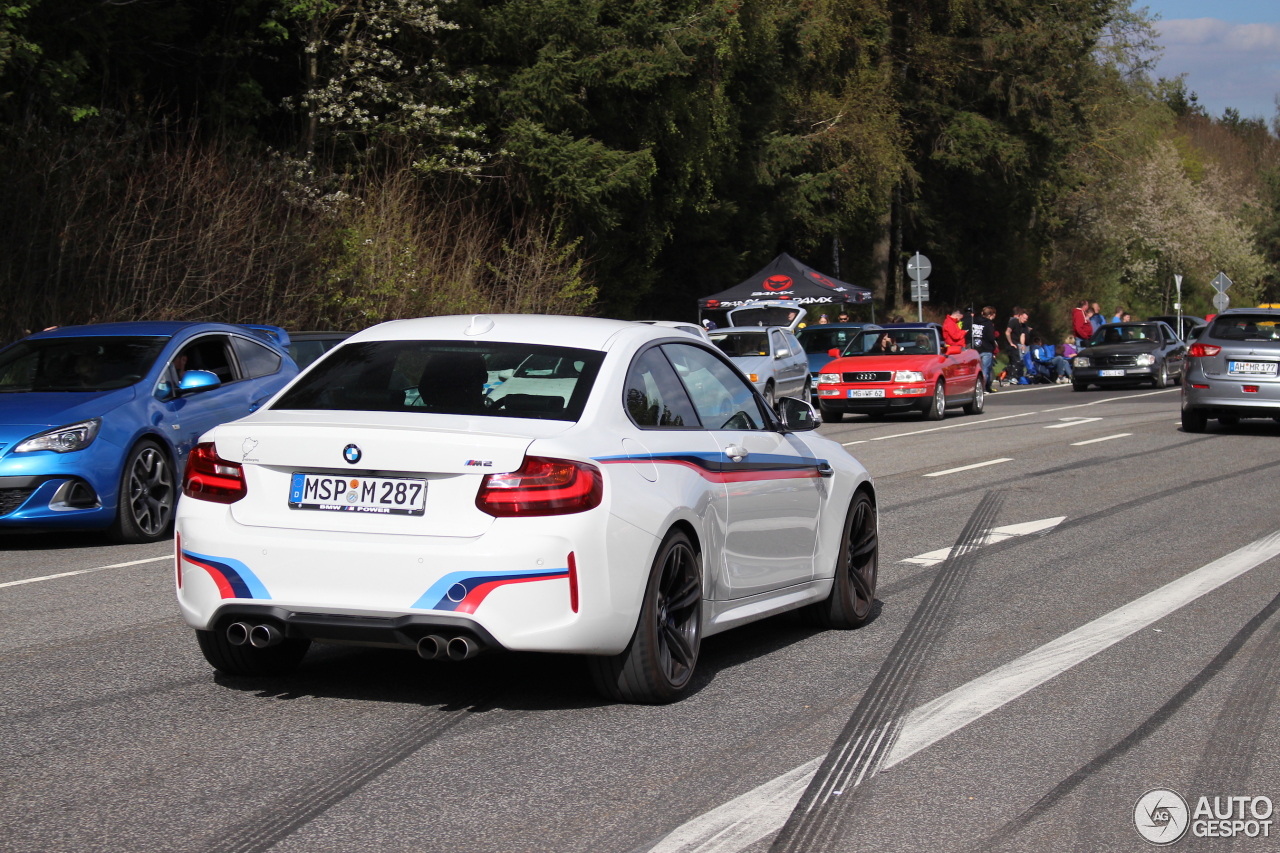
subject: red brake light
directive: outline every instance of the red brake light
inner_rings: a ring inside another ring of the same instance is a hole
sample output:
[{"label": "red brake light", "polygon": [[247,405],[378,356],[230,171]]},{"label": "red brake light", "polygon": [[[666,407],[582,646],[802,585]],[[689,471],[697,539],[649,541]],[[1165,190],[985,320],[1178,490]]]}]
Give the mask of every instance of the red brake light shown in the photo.
[{"label": "red brake light", "polygon": [[1199,343],[1194,343],[1187,352],[1188,357],[1204,357],[1215,356],[1221,351],[1221,347]]},{"label": "red brake light", "polygon": [[496,517],[542,516],[574,513],[593,509],[601,503],[603,488],[600,470],[586,462],[528,456],[516,472],[486,475],[482,482],[476,500],[476,505],[481,511]]},{"label": "red brake light", "polygon": [[240,464],[220,458],[213,443],[200,443],[189,454],[184,471],[182,489],[184,495],[197,499],[227,504],[234,503],[247,495],[247,487]]}]

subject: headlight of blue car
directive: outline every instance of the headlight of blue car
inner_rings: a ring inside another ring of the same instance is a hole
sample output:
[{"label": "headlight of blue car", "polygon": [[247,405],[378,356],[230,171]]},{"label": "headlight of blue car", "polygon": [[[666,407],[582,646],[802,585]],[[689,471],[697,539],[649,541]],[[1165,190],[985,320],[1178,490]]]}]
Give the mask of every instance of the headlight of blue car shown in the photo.
[{"label": "headlight of blue car", "polygon": [[25,440],[16,446],[13,453],[21,453],[46,450],[63,453],[81,450],[89,446],[97,436],[101,425],[101,418],[95,418],[85,421],[49,430]]}]

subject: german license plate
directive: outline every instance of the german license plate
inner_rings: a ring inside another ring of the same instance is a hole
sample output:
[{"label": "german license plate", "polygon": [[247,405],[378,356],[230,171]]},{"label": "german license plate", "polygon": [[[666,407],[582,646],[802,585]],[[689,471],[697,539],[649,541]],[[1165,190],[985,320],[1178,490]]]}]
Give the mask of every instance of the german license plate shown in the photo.
[{"label": "german license plate", "polygon": [[1122,369],[1104,369],[1098,371],[1098,377],[1121,377],[1125,375],[1125,371]]},{"label": "german license plate", "polygon": [[848,391],[848,398],[885,398],[885,391],[882,389],[852,389]]},{"label": "german license plate", "polygon": [[425,515],[426,480],[342,476],[296,472],[292,474],[288,504],[291,509],[419,516]]},{"label": "german license plate", "polygon": [[1261,363],[1255,362],[1228,361],[1228,375],[1269,376],[1275,376],[1277,372],[1277,364],[1267,362]]}]

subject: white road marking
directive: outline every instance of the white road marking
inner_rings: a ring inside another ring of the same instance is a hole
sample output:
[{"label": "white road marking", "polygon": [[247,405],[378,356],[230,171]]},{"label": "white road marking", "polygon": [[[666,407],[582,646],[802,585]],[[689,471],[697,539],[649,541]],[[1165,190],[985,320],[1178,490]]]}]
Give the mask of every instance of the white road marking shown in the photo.
[{"label": "white road marking", "polygon": [[1043,429],[1058,429],[1081,425],[1102,420],[1102,417],[1086,417],[1070,416],[1058,419],[1063,423],[1046,425]]},{"label": "white road marking", "polygon": [[160,561],[174,559],[172,554],[143,559],[82,570],[73,571],[38,577],[0,583],[0,588],[22,585],[84,574]]},{"label": "white road marking", "polygon": [[1071,446],[1080,446],[1107,441],[1118,438],[1131,436],[1133,433],[1123,433],[1072,443]]},{"label": "white road marking", "polygon": [[[1196,570],[910,712],[905,718],[898,739],[881,769],[889,769],[958,730],[1206,594],[1280,554],[1280,530],[1262,538]],[[680,826],[651,849],[650,853],[737,853],[782,828],[820,765],[820,756]]]},{"label": "white road marking", "polygon": [[[1065,520],[1066,516],[1061,516],[999,527],[990,529],[974,546],[976,548],[988,546],[1011,538],[1049,531]],[[899,562],[930,566],[943,562],[951,553],[951,546],[904,559]]]},{"label": "white road marking", "polygon": [[1019,418],[1037,414],[1037,412],[1026,412],[1022,413],[994,418],[988,418],[974,421],[967,419],[963,421],[938,427],[882,436],[870,439],[870,441],[879,441],[916,435],[967,426],[976,426],[1014,418]]},{"label": "white road marking", "polygon": [[846,447],[864,443],[867,443],[868,440],[857,440],[859,441],[848,442],[841,445]]},{"label": "white road marking", "polygon": [[1031,391],[1053,390],[1054,389],[1061,390],[1065,386],[1051,385],[1035,385],[1035,386],[1012,388],[1007,388],[1001,387],[999,391],[990,393],[1006,394],[1021,393]]},{"label": "white road marking", "polygon": [[1170,393],[1180,389],[1172,388],[1121,397],[1106,398],[1087,403],[1078,404],[1042,410],[1042,413],[1048,413],[1065,410],[1084,407],[1088,407],[1111,402],[1122,401],[1160,394]]},{"label": "white road marking", "polygon": [[999,458],[996,459],[931,473],[923,475],[925,477],[937,477],[966,471],[1002,463],[1012,461],[1012,458]]}]

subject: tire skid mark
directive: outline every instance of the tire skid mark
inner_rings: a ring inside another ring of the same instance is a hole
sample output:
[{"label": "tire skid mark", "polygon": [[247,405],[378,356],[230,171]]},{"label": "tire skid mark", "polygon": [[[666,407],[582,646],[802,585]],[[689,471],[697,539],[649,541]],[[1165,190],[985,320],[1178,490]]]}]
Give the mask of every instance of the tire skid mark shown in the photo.
[{"label": "tire skid mark", "polygon": [[[995,487],[1003,484],[1020,482],[1035,478],[1076,471],[1086,468],[1123,462],[1141,457],[1175,450],[1194,444],[1215,439],[1216,435],[1206,435],[1157,448],[1116,456],[1101,456],[1075,461],[1068,464],[1017,474],[988,483],[987,487]],[[954,493],[944,493],[884,506],[881,512],[889,512],[925,504],[954,497]],[[882,477],[877,477],[877,481],[892,479],[900,475],[894,474]],[[915,475],[916,471],[902,473]]]},{"label": "tire skid mark", "polygon": [[[1125,512],[1165,498],[1180,496],[1188,489],[1202,487],[1249,475],[1280,466],[1280,462],[1272,462],[1217,476],[1193,481],[1150,494],[1124,501],[1086,515],[1068,519],[1042,534],[1012,538],[986,546],[983,550],[985,554],[995,554],[1015,548],[1020,545],[1033,543],[1043,537],[1090,524],[1121,512]],[[890,596],[915,587],[927,581],[940,571],[941,567],[925,569],[878,588],[877,595]],[[1037,564],[1036,573],[1041,573],[1051,564]]]},{"label": "tire skid mark", "polygon": [[[1190,790],[1210,796],[1241,794],[1248,781],[1258,744],[1262,741],[1271,708],[1280,688],[1280,622],[1277,622],[1260,642],[1236,677],[1229,693],[1216,718],[1193,775]],[[1237,838],[1210,840],[1188,836],[1189,850],[1232,849]]]},{"label": "tire skid mark", "polygon": [[[1215,657],[1165,703],[1122,739],[1065,778],[1032,805],[971,849],[971,853],[986,853],[1013,839],[1016,834],[1049,811],[1086,781],[1142,743],[1169,720],[1210,681],[1227,667],[1251,638],[1280,608],[1280,595],[1277,595],[1236,633]],[[1265,651],[1274,656],[1280,645],[1280,623],[1268,635],[1255,657]],[[1268,705],[1276,689],[1273,681],[1269,688]]]},{"label": "tire skid mark", "polygon": [[775,853],[826,850],[838,839],[845,814],[858,804],[853,790],[874,775],[895,742],[904,713],[912,707],[917,685],[927,662],[955,619],[955,605],[976,564],[979,545],[997,517],[1004,499],[1001,493],[989,492],[981,499],[957,540],[950,556],[943,562],[931,586],[863,696],[842,733],[832,747],[770,849]]},{"label": "tire skid mark", "polygon": [[225,831],[219,831],[204,849],[210,853],[263,853],[429,744],[468,720],[475,714],[491,710],[494,699],[490,697],[474,703],[467,702],[429,710],[414,723],[382,741],[360,751],[350,763],[318,775],[313,783],[293,787],[278,804]]},{"label": "tire skid mark", "polygon": [[83,711],[103,706],[180,690],[184,688],[209,684],[209,679],[206,675],[194,678],[165,682],[71,702],[16,712],[0,714],[0,724],[12,721],[25,721],[58,715]]}]

